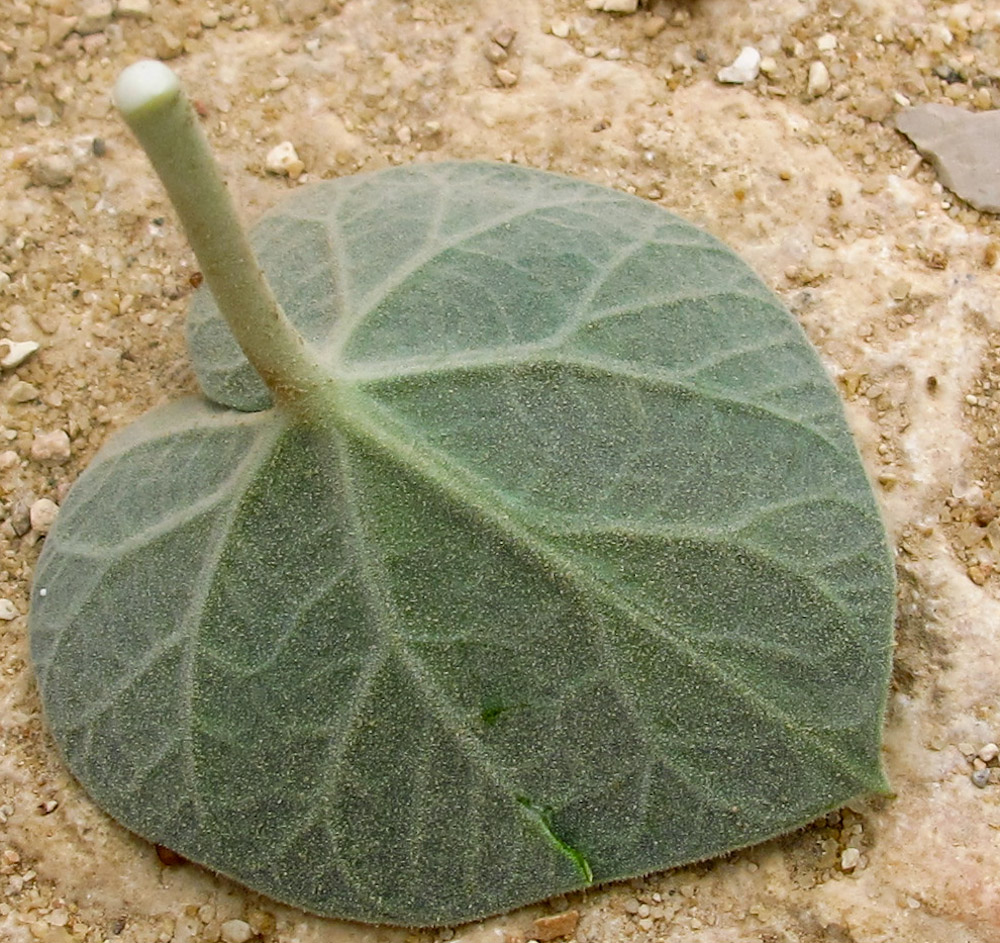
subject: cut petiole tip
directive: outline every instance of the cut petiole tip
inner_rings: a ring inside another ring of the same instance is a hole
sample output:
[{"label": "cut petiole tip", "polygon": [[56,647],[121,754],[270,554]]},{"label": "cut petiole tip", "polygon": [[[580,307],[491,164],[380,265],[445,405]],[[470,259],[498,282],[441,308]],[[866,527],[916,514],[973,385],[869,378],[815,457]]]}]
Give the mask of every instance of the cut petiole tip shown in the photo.
[{"label": "cut petiole tip", "polygon": [[124,69],[115,84],[113,91],[113,101],[122,114],[127,118],[147,108],[171,101],[179,95],[181,88],[179,79],[175,72],[158,60],[141,60]]}]

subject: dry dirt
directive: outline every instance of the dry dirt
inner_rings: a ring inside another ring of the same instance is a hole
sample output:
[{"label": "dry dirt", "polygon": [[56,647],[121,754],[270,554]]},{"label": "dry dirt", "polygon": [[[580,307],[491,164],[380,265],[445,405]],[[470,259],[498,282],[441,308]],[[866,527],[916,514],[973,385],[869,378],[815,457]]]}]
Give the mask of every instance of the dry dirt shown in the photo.
[{"label": "dry dirt", "polygon": [[[40,350],[0,378],[0,597],[11,602],[0,625],[0,939],[5,941],[154,943],[255,939],[264,943],[502,941],[545,936],[535,918],[572,909],[581,917],[567,939],[593,943],[616,940],[907,943],[1000,941],[1000,776],[987,745],[1000,739],[1000,523],[1000,222],[949,195],[892,125],[905,103],[953,102],[974,110],[1000,107],[1000,15],[992,0],[714,0],[651,3],[631,16],[595,12],[582,0],[250,0],[243,5],[201,0],[119,0],[116,13],[100,0],[0,0],[0,338],[38,341]],[[601,889],[455,930],[409,933],[320,920],[262,899],[188,864],[170,864],[97,811],[66,774],[44,728],[28,659],[24,612],[44,522],[28,530],[27,509],[39,497],[57,502],[109,433],[155,404],[192,387],[180,332],[195,265],[154,177],[110,105],[108,90],[123,65],[150,54],[170,58],[199,104],[206,129],[250,218],[308,180],[422,160],[486,157],[559,171],[645,196],[702,224],[742,253],[799,317],[841,389],[896,548],[900,583],[897,654],[884,749],[894,797],[858,805],[791,836],[710,863]],[[767,71],[745,86],[721,86],[714,77],[746,44],[761,50]],[[266,173],[266,154],[287,139],[306,171],[297,180]],[[70,454],[42,462],[32,446],[57,429],[69,435]],[[820,59],[828,68],[830,88],[808,95],[808,67]]]}]

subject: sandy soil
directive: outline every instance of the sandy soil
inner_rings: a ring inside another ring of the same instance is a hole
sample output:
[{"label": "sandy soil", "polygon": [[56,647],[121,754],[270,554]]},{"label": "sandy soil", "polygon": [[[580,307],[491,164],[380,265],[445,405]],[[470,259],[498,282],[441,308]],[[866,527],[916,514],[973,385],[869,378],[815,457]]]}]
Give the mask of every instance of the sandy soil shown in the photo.
[{"label": "sandy soil", "polygon": [[[276,943],[457,940],[498,943],[546,936],[538,917],[578,910],[577,941],[1000,942],[1000,778],[989,745],[1000,739],[1000,523],[1000,220],[974,211],[943,190],[891,123],[905,102],[953,102],[974,110],[1000,107],[1000,16],[991,0],[713,0],[651,3],[631,16],[592,11],[583,0],[253,0],[243,5],[181,0],[103,0],[4,0],[0,44],[0,337],[40,343],[39,350],[0,379],[0,598],[10,601],[0,625],[0,938],[11,943],[261,941]],[[275,904],[190,865],[169,863],[96,810],[64,771],[44,728],[27,658],[27,589],[45,522],[27,515],[37,498],[57,502],[111,430],[192,386],[180,334],[195,264],[146,162],[111,109],[107,90],[123,65],[148,54],[171,59],[200,105],[210,137],[250,217],[309,180],[417,160],[488,157],[559,171],[646,196],[700,223],[735,247],[785,299],[820,350],[842,392],[897,550],[900,585],[897,658],[884,751],[895,797],[852,807],[794,835],[703,865],[597,890],[456,930],[404,933],[321,920]],[[745,86],[722,86],[714,77],[746,44],[759,48],[767,71]],[[265,172],[268,151],[283,140],[292,142],[305,170],[297,180]],[[808,72],[814,60],[826,64],[830,87],[807,93]]]}]

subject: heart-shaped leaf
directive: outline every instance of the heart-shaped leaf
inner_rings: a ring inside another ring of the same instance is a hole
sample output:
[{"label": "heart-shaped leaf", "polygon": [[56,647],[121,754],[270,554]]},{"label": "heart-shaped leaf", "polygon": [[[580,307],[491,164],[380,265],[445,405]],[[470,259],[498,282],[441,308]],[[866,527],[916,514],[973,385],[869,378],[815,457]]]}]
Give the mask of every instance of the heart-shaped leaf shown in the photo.
[{"label": "heart-shaped leaf", "polygon": [[705,858],[784,832],[884,783],[878,754],[891,644],[893,577],[882,524],[834,390],[798,326],[752,273],[718,241],[653,205],[613,191],[511,166],[443,163],[318,184],[289,199],[263,222],[255,239],[279,300],[328,380],[305,407],[265,408],[271,397],[207,301],[194,319],[192,352],[208,396],[247,413],[191,399],[154,412],[111,440],[71,492],[38,564],[31,618],[32,650],[49,720],[72,769],[99,803],[134,831],[275,897],[323,914],[408,925],[455,923],[589,885]]}]

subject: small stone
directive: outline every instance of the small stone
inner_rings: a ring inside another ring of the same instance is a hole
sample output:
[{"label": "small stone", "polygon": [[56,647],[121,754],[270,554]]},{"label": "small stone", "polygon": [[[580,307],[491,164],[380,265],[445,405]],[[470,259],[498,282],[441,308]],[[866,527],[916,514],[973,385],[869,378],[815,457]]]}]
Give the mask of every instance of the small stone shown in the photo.
[{"label": "small stone", "polygon": [[822,52],[827,52],[836,50],[838,46],[838,41],[835,35],[829,33],[825,33],[818,38],[816,42],[817,49]]},{"label": "small stone", "polygon": [[840,862],[840,868],[844,871],[852,871],[859,865],[861,856],[860,849],[849,847],[842,852]]},{"label": "small stone", "polygon": [[496,77],[501,84],[506,87],[510,87],[516,84],[518,81],[519,76],[514,72],[508,69],[502,68],[496,68],[495,73]]},{"label": "small stone", "polygon": [[911,140],[923,156],[932,163],[943,185],[980,211],[1000,214],[1000,162],[996,158],[1000,136],[1000,110],[972,113],[955,106],[940,104],[925,104],[904,111],[896,120],[896,127]]},{"label": "small stone", "polygon": [[74,169],[73,162],[68,156],[60,154],[42,156],[32,167],[32,179],[34,183],[55,188],[65,186],[72,180]]},{"label": "small stone", "polygon": [[646,38],[651,39],[659,35],[667,27],[667,22],[665,18],[661,16],[653,15],[646,20],[642,27],[643,34]]},{"label": "small stone", "polygon": [[36,115],[38,110],[38,103],[36,99],[28,94],[15,99],[14,104],[14,111],[20,119],[25,121],[33,119]]},{"label": "small stone", "polygon": [[532,937],[542,943],[568,936],[574,933],[579,921],[579,912],[575,910],[570,910],[550,916],[539,918],[534,921]]},{"label": "small stone", "polygon": [[638,0],[587,0],[587,7],[592,10],[615,13],[635,13],[638,8]]},{"label": "small stone", "polygon": [[30,495],[16,500],[9,511],[6,523],[10,526],[16,536],[23,536],[29,532],[31,527],[30,520],[30,504],[34,501],[34,496]]},{"label": "small stone", "polygon": [[985,788],[990,783],[991,775],[991,769],[985,768],[975,770],[971,773],[970,778],[974,786],[981,789]]},{"label": "small stone", "polygon": [[29,513],[32,530],[40,534],[46,534],[54,523],[59,511],[58,505],[50,499],[42,498],[32,503]]},{"label": "small stone", "polygon": [[888,291],[890,298],[896,301],[902,301],[908,297],[910,290],[910,284],[906,279],[900,278],[893,281],[889,286]]},{"label": "small stone", "polygon": [[75,25],[75,31],[81,35],[89,35],[101,32],[111,23],[114,10],[111,0],[86,0],[83,5],[82,11]]},{"label": "small stone", "polygon": [[183,40],[170,30],[160,26],[154,32],[154,47],[157,58],[164,61],[176,58],[182,54],[184,50]]},{"label": "small stone", "polygon": [[485,51],[485,55],[488,61],[495,64],[504,62],[508,59],[509,55],[505,48],[491,40],[487,45]]},{"label": "small stone", "polygon": [[492,31],[490,36],[491,40],[504,49],[508,49],[512,43],[517,34],[515,29],[508,25],[502,24]]},{"label": "small stone", "polygon": [[564,20],[559,20],[551,23],[549,28],[552,35],[558,38],[564,39],[569,37],[570,31],[570,24]]},{"label": "small stone", "polygon": [[59,429],[49,433],[40,433],[35,436],[31,446],[30,453],[32,460],[45,464],[60,465],[65,464],[71,458],[71,446],[68,434],[63,430]]},{"label": "small stone", "polygon": [[18,380],[13,384],[8,392],[7,397],[8,402],[15,404],[21,404],[33,401],[39,397],[39,390],[32,384],[22,380]]},{"label": "small stone", "polygon": [[267,172],[281,176],[287,176],[294,180],[298,178],[304,171],[304,164],[298,156],[293,144],[289,141],[283,141],[269,151],[265,159],[265,167]]},{"label": "small stone", "polygon": [[1000,754],[1000,748],[996,743],[992,742],[983,746],[978,752],[977,756],[985,763],[989,763],[996,759]]},{"label": "small stone", "polygon": [[0,342],[0,368],[7,369],[12,369],[23,363],[39,349],[39,343],[32,341],[15,341],[6,339]]},{"label": "small stone", "polygon": [[137,19],[145,19],[151,17],[152,13],[152,7],[151,0],[118,0],[117,13],[118,17],[125,17]]},{"label": "small stone", "polygon": [[47,22],[47,33],[48,41],[52,46],[57,46],[63,42],[75,28],[77,24],[77,18],[72,16],[63,16],[56,13],[50,13]]},{"label": "small stone", "polygon": [[0,471],[16,466],[19,462],[19,458],[18,453],[12,450],[7,450],[0,452]]},{"label": "small stone", "polygon": [[821,61],[815,60],[811,64],[809,68],[807,90],[809,96],[815,98],[823,95],[831,89],[831,80],[829,72],[825,64]]},{"label": "small stone", "polygon": [[222,940],[226,943],[245,943],[253,937],[254,933],[249,923],[240,919],[231,919],[222,923],[220,930]]},{"label": "small stone", "polygon": [[853,108],[858,115],[867,120],[875,122],[882,122],[886,120],[892,111],[892,98],[886,95],[877,93],[859,97],[853,104]]},{"label": "small stone", "polygon": [[6,621],[10,621],[16,618],[20,613],[12,601],[5,598],[0,598],[0,620]]},{"label": "small stone", "polygon": [[718,82],[728,84],[742,84],[753,81],[760,73],[761,55],[754,47],[746,46],[741,49],[739,54],[732,64],[720,70],[717,75]]}]

